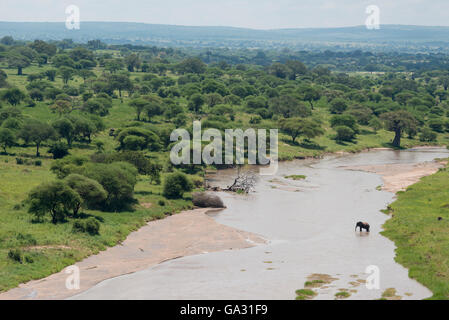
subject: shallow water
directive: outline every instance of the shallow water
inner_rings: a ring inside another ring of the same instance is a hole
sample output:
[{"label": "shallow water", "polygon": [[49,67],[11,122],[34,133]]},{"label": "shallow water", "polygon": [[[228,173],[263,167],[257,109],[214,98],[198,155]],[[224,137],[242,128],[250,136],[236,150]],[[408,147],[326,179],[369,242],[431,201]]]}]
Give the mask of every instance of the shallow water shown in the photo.
[{"label": "shallow water", "polygon": [[[314,273],[328,274],[339,279],[328,288],[318,290],[319,294],[315,299],[332,299],[339,288],[354,289],[350,299],[378,299],[386,288],[395,288],[402,299],[422,299],[431,295],[430,291],[415,281],[408,278],[408,270],[394,262],[394,243],[379,234],[382,225],[388,217],[378,211],[392,202],[394,197],[392,193],[375,190],[383,182],[380,176],[370,173],[346,170],[342,166],[374,165],[383,164],[418,163],[449,156],[449,151],[441,148],[425,148],[400,151],[382,150],[342,156],[330,156],[320,160],[302,160],[281,163],[276,176],[260,177],[255,192],[247,196],[224,193],[220,194],[228,208],[212,216],[220,223],[261,235],[269,242],[265,245],[260,245],[249,249],[209,253],[172,260],[136,273],[107,280],[73,298],[77,299],[295,299],[295,290],[302,288],[307,276]],[[380,288],[368,290],[364,284],[354,287],[348,283],[358,279],[366,279],[365,268],[371,265],[378,266],[380,271]],[[213,177],[213,183],[224,187],[231,182],[234,175],[233,170],[225,170]],[[353,232],[356,221],[368,221],[371,226],[371,233]],[[294,181],[282,177],[292,174],[300,174],[308,176],[304,181]]]}]

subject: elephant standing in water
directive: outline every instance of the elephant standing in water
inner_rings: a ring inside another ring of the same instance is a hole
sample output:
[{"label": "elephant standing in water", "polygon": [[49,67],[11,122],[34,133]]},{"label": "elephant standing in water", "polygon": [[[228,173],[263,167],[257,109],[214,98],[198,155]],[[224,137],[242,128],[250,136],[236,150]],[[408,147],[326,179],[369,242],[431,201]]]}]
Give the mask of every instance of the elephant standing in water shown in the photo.
[{"label": "elephant standing in water", "polygon": [[361,233],[362,229],[364,229],[368,232],[369,232],[370,226],[367,222],[357,222],[355,229],[355,232],[359,226],[360,230]]}]

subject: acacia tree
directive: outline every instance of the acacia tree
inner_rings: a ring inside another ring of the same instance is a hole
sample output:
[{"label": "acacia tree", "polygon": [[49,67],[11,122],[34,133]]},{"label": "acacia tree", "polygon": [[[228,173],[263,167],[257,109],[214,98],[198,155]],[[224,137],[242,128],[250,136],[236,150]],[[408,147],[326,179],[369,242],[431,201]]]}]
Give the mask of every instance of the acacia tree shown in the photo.
[{"label": "acacia tree", "polygon": [[46,141],[56,136],[55,130],[51,126],[46,123],[41,122],[37,120],[30,120],[25,123],[19,133],[19,137],[23,139],[26,143],[30,142],[34,142],[36,146],[36,157],[40,157],[39,149],[41,144]]},{"label": "acacia tree", "polygon": [[60,136],[66,139],[68,147],[70,148],[72,146],[72,142],[75,137],[75,128],[73,124],[69,119],[65,118],[61,118],[52,123],[53,127]]},{"label": "acacia tree", "polygon": [[10,147],[14,146],[16,142],[16,138],[13,131],[11,129],[5,128],[0,128],[0,145],[4,150],[5,155],[7,152],[7,148]]},{"label": "acacia tree", "polygon": [[398,111],[388,112],[381,115],[381,119],[384,121],[386,129],[395,133],[395,136],[393,142],[393,146],[399,148],[400,146],[402,133],[407,130],[410,130],[416,128],[417,122],[415,118],[408,112],[404,110],[400,110]]},{"label": "acacia tree", "polygon": [[311,139],[324,133],[322,129],[319,124],[312,120],[299,118],[291,118],[287,119],[280,120],[280,126],[281,130],[288,134],[292,138],[292,142],[295,143],[297,137],[302,136],[307,139]]},{"label": "acacia tree", "polygon": [[3,92],[2,93],[0,98],[5,101],[14,106],[15,106],[21,103],[26,97],[25,93],[23,93],[20,89],[16,88],[12,88],[8,89]]},{"label": "acacia tree", "polygon": [[15,52],[8,54],[7,59],[8,67],[11,68],[17,68],[17,75],[22,75],[23,73],[22,69],[27,67],[31,64],[31,60],[27,57],[19,53],[13,53]]},{"label": "acacia tree", "polygon": [[129,106],[133,107],[136,111],[137,119],[139,122],[141,119],[140,117],[142,112],[145,108],[148,102],[145,99],[141,98],[137,98],[135,99],[134,99],[129,102]]},{"label": "acacia tree", "polygon": [[45,183],[32,190],[29,195],[30,206],[28,211],[33,214],[40,220],[45,214],[50,213],[52,219],[52,223],[56,224],[59,221],[64,219],[69,210],[73,210],[78,207],[79,207],[82,200],[79,194],[68,186],[67,184],[61,181],[54,181],[56,182]]},{"label": "acacia tree", "polygon": [[62,79],[64,84],[67,84],[70,79],[72,79],[73,75],[75,75],[76,72],[73,68],[65,66],[61,66],[58,70],[58,72]]},{"label": "acacia tree", "polygon": [[321,96],[321,95],[320,91],[315,88],[311,87],[307,87],[303,90],[304,100],[309,102],[313,111],[314,107],[313,103],[316,101],[320,100]]}]

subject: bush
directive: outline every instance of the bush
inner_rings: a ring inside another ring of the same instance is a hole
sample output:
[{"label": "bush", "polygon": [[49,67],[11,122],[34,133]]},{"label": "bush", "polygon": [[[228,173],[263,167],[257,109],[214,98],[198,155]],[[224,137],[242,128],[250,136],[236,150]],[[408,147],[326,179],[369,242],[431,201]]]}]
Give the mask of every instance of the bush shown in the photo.
[{"label": "bush", "polygon": [[432,130],[440,133],[444,132],[445,124],[445,122],[441,119],[433,119],[429,121],[429,126]]},{"label": "bush", "polygon": [[260,115],[256,115],[252,117],[251,117],[249,121],[250,124],[260,124],[262,120],[262,117]]},{"label": "bush", "polygon": [[194,176],[191,179],[191,180],[195,188],[200,188],[202,187],[204,183],[204,179],[202,177]]},{"label": "bush", "polygon": [[129,208],[130,204],[134,202],[134,187],[137,181],[138,170],[134,166],[126,162],[113,162],[115,163],[105,164],[97,163],[93,164],[91,163],[86,166],[86,168],[82,174],[85,176],[95,180],[101,184],[108,195],[101,209],[113,211],[120,211]]},{"label": "bush", "polygon": [[42,161],[40,160],[36,160],[34,163],[35,166],[42,166]]},{"label": "bush", "polygon": [[178,172],[174,172],[176,173],[168,174],[164,182],[163,191],[163,195],[167,198],[182,198],[184,193],[192,190],[193,186],[192,182],[188,178],[185,174]]},{"label": "bush", "polygon": [[355,137],[355,131],[350,128],[346,126],[339,126],[335,128],[335,129],[337,133],[335,140],[340,141],[346,141],[351,142]]},{"label": "bush", "polygon": [[57,142],[53,144],[47,152],[53,155],[53,159],[60,159],[64,157],[69,154],[68,144],[61,142]]},{"label": "bush", "polygon": [[19,165],[23,165],[24,164],[24,160],[21,158],[16,158],[16,164]]},{"label": "bush", "polygon": [[[69,174],[64,180],[67,184],[67,185],[78,193],[83,201],[82,207],[91,208],[93,209],[98,208],[103,204],[107,197],[107,193],[101,185],[97,181],[93,180],[81,175],[77,174]],[[78,212],[74,212],[75,216]]]},{"label": "bush", "polygon": [[424,128],[419,136],[419,140],[423,142],[431,142],[436,141],[437,137],[437,134],[430,129],[428,128]]},{"label": "bush", "polygon": [[75,221],[72,228],[73,232],[80,232],[87,233],[91,235],[98,235],[99,233],[100,228],[100,224],[98,220],[93,217],[89,217],[88,219],[84,220],[79,220]]},{"label": "bush", "polygon": [[8,253],[8,258],[16,262],[22,263],[22,253],[20,249],[10,249]]},{"label": "bush", "polygon": [[165,200],[160,199],[158,202],[158,205],[161,206],[165,206],[166,204]]}]

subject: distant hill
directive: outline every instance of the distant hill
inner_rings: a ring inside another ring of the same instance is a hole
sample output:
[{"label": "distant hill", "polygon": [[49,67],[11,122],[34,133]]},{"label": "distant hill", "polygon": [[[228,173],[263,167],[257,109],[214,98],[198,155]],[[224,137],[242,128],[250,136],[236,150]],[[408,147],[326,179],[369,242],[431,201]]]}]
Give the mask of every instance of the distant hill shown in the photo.
[{"label": "distant hill", "polygon": [[76,42],[85,42],[89,40],[98,39],[110,44],[121,44],[125,43],[170,46],[215,47],[257,47],[266,48],[275,47],[310,48],[314,47],[319,48],[333,47],[342,49],[359,47],[386,50],[391,49],[418,50],[422,48],[434,50],[447,50],[449,46],[449,27],[437,27],[390,25],[382,25],[380,30],[368,30],[363,26],[336,28],[257,30],[244,28],[224,27],[199,27],[118,22],[82,22],[80,30],[67,30],[64,23],[32,22],[0,22],[0,37],[10,35],[19,40],[32,40],[36,39],[53,40],[72,39]]}]

